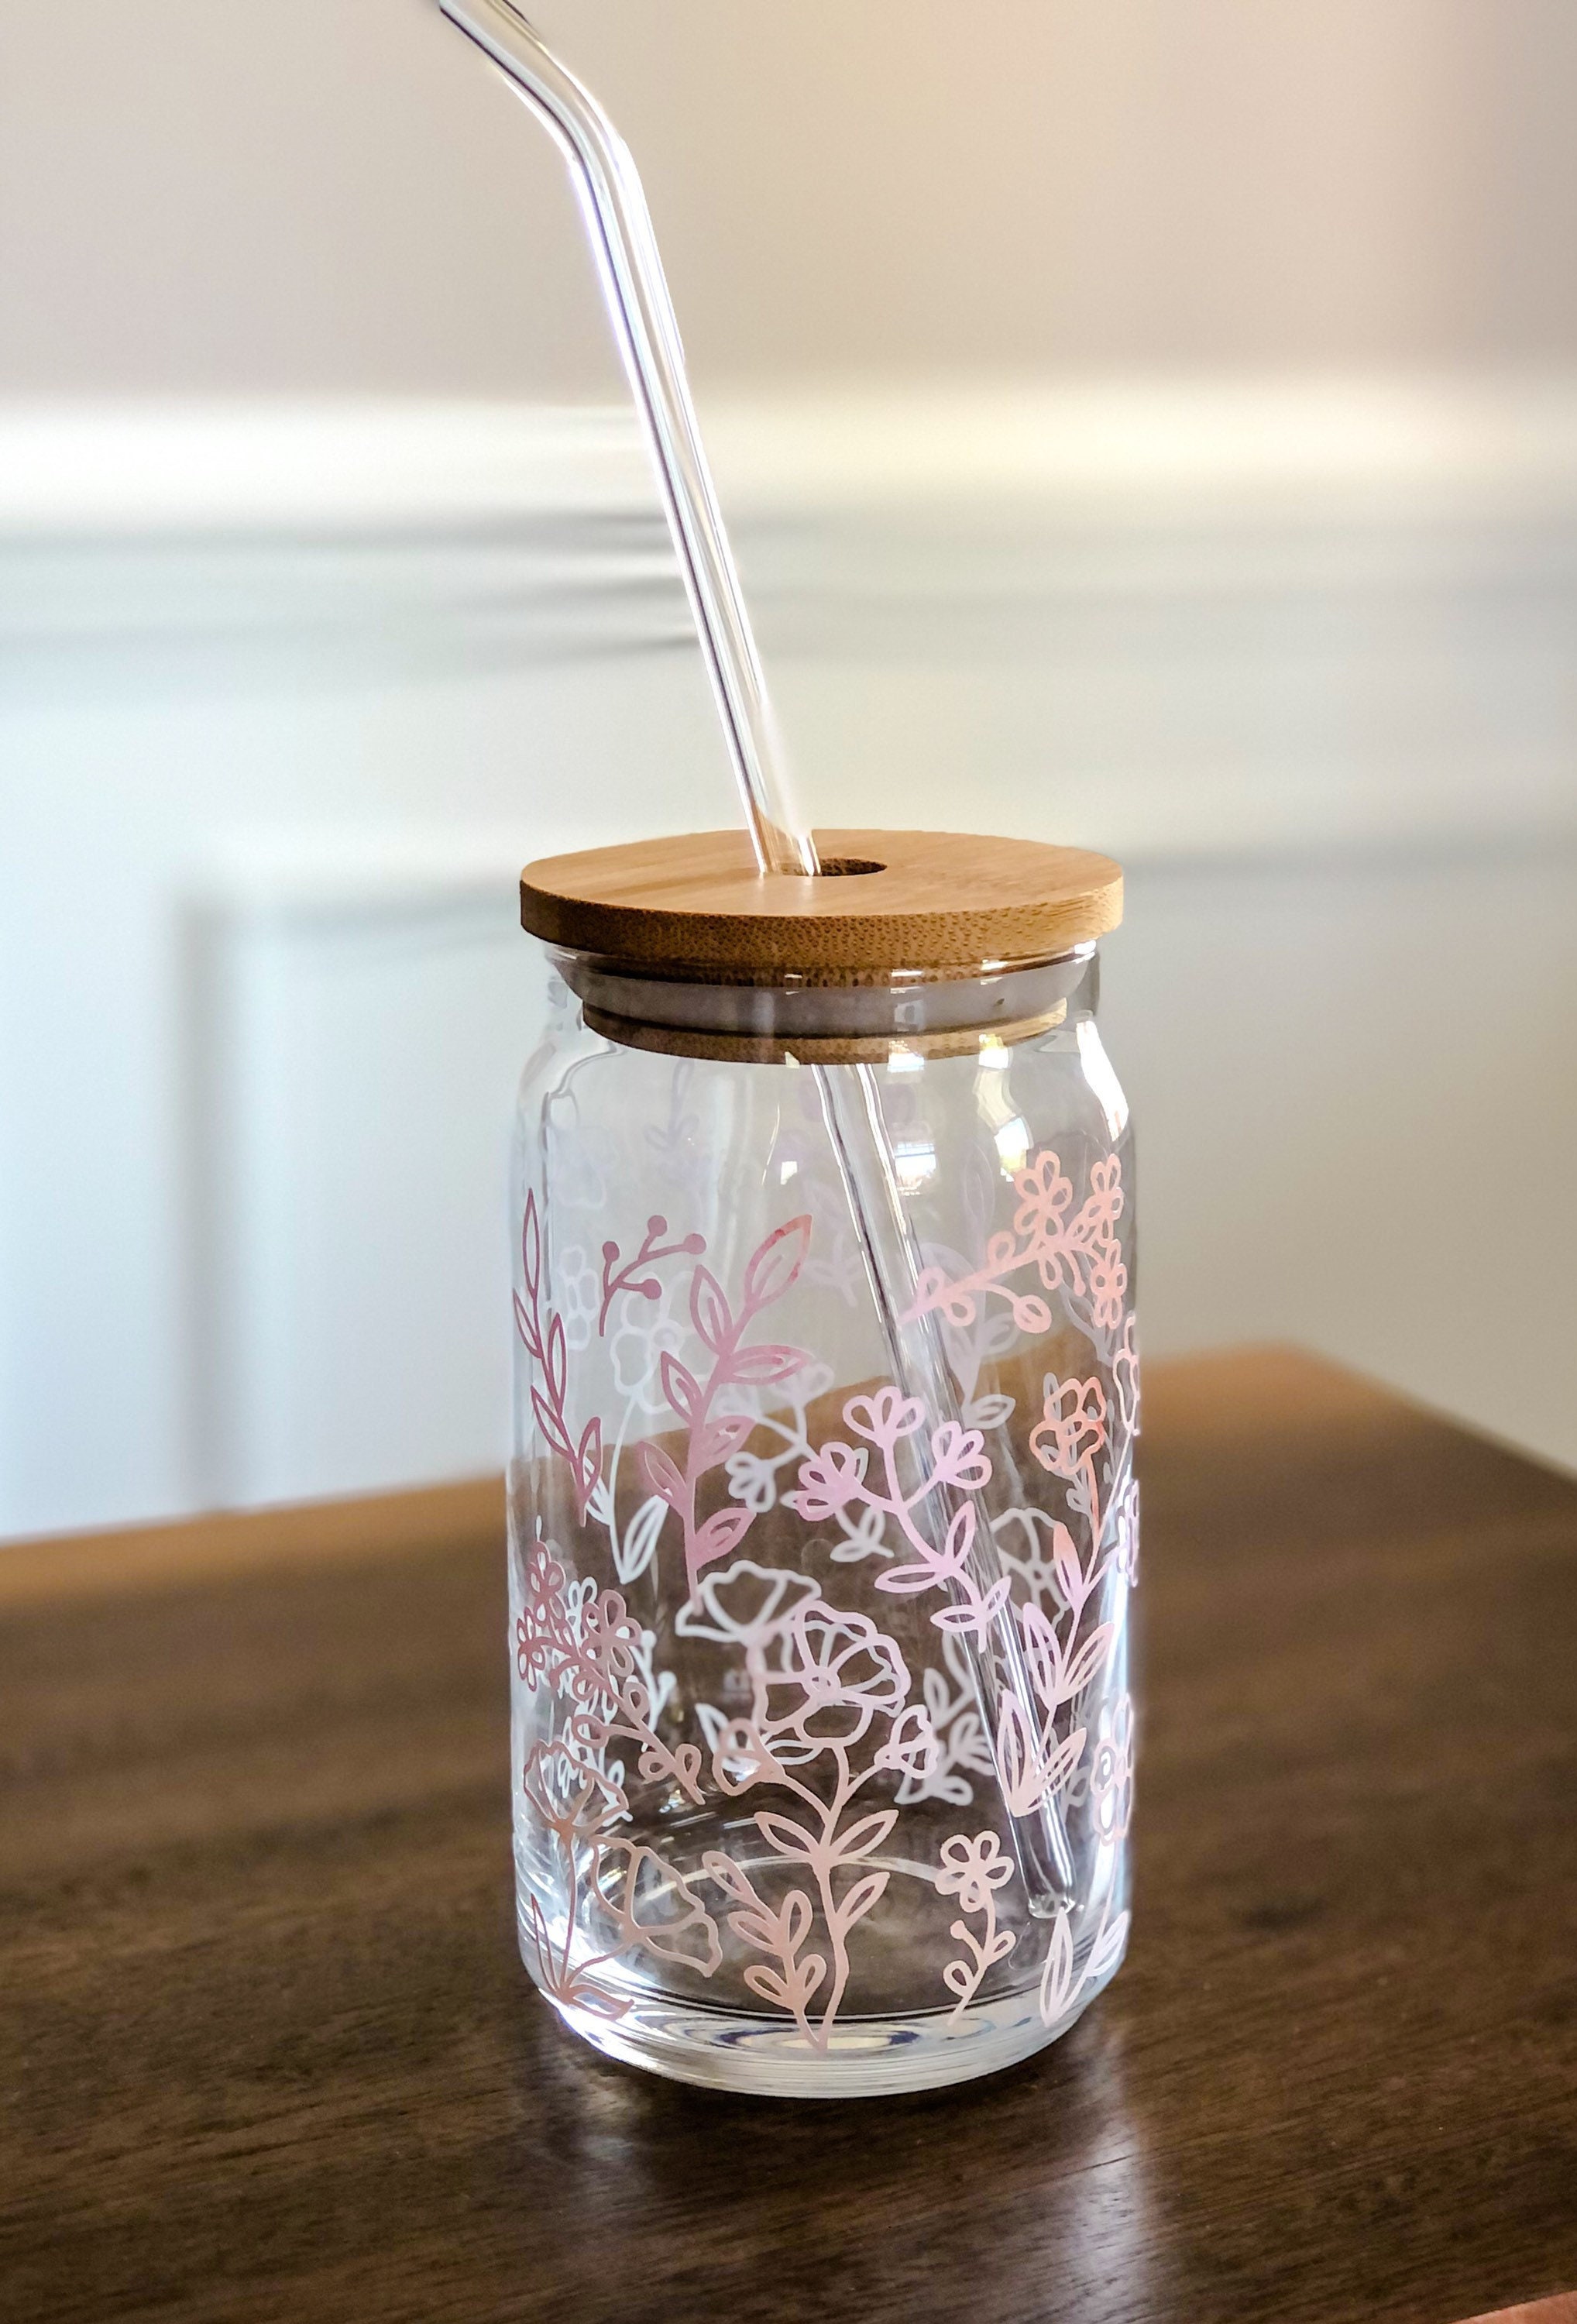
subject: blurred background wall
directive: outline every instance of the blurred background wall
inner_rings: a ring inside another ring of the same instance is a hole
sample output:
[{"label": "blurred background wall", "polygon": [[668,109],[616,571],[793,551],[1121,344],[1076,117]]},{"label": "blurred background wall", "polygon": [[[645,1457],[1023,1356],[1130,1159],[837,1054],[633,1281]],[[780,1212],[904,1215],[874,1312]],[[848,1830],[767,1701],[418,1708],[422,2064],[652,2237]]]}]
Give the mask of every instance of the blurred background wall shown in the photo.
[{"label": "blurred background wall", "polygon": [[[1146,1338],[1161,1351],[1252,1333],[1304,1338],[1554,1457],[1576,1461],[1577,631],[1577,13],[1556,0],[556,0],[540,20],[606,99],[640,157],[809,808],[820,818],[948,822],[1105,844],[1130,864],[1130,925],[1109,949],[1105,1021],[1141,1126]],[[0,19],[0,747],[6,827],[0,893],[0,1531],[19,1532],[461,1472],[501,1457],[505,1337],[502,1141],[538,1004],[511,880],[529,853],[731,817],[726,773],[558,155],[424,0],[279,0],[248,12],[191,0],[14,0]]]},{"label": "blurred background wall", "polygon": [[[1311,366],[1565,361],[1577,345],[1577,142],[1571,136],[1577,19],[1567,0],[549,0],[543,21],[604,98],[640,155],[696,376],[724,385],[873,372],[890,378],[1086,366]],[[425,0],[277,0],[251,10],[187,0],[11,0],[0,21],[0,257],[12,318],[0,350],[0,389],[17,394],[409,392],[470,396],[597,396],[615,384],[558,158]]]}]

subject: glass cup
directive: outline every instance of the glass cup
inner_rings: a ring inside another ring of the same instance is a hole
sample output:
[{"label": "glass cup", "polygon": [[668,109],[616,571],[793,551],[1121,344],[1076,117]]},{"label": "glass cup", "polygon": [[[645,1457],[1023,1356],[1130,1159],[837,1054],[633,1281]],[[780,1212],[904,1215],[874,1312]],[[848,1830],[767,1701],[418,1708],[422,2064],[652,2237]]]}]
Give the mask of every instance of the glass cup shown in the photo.
[{"label": "glass cup", "polygon": [[[1134,1740],[1127,1613],[1138,1558],[1132,1167],[1126,1103],[1096,1029],[1097,950],[1088,942],[1033,963],[861,972],[861,982],[741,981],[549,944],[549,1026],[521,1083],[515,1155],[515,1452],[509,1482],[515,1851],[521,1950],[531,1977],[571,2027],[615,2057],[692,2081],[782,2095],[850,2096],[941,2084],[1002,2067],[1064,2033],[1116,1971],[1126,1945]],[[888,1200],[890,1248],[874,1250],[872,1218]]]}]

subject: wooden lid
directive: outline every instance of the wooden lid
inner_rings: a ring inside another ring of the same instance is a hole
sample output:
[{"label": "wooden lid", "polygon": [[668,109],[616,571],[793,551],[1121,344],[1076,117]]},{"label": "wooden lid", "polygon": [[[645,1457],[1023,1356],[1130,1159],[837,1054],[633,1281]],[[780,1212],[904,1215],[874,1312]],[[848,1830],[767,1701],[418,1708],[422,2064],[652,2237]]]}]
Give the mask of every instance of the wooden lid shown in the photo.
[{"label": "wooden lid", "polygon": [[635,962],[691,966],[710,982],[758,982],[788,973],[823,982],[853,982],[903,968],[945,975],[977,972],[983,963],[1043,960],[1098,938],[1120,922],[1121,869],[1107,857],[1079,850],[1001,837],[901,831],[829,830],[815,834],[825,870],[819,877],[758,873],[747,835],[737,829],[643,842],[543,859],[527,866],[521,880],[522,925],[557,945]]}]

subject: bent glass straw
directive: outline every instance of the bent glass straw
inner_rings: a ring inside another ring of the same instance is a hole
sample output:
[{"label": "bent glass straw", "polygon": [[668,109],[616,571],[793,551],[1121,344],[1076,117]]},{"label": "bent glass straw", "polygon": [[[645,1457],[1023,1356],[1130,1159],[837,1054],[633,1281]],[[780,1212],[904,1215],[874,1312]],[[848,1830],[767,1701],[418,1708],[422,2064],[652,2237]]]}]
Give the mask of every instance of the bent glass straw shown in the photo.
[{"label": "bent glass straw", "polygon": [[[813,837],[792,809],[784,753],[691,401],[678,326],[634,160],[599,104],[549,50],[512,0],[438,0],[443,14],[477,45],[543,121],[568,158],[609,311],[658,475],[761,874],[816,875],[821,870]],[[937,1319],[910,1318],[918,1262],[872,1067],[813,1067],[895,1378],[941,1420],[959,1416]],[[1032,1908],[1045,1914],[1074,1886],[1071,1849],[1056,1804],[1044,1796],[1030,1827],[1041,1844],[1027,1847],[1024,1824],[1008,1818]],[[1002,1689],[984,1640],[962,1632],[987,1736],[998,1736]],[[1026,1706],[1033,1701],[1019,1630],[1008,1604],[993,1622],[998,1651],[1013,1690]],[[987,1589],[1001,1572],[984,1501],[970,1493],[975,1512],[973,1567],[978,1586]]]},{"label": "bent glass straw", "polygon": [[627,374],[650,445],[761,872],[814,874],[820,869],[813,842],[793,812],[787,792],[786,768],[742,594],[699,438],[677,324],[640,178],[629,151],[596,100],[550,51],[511,0],[438,0],[444,14],[479,46],[543,120],[567,156]]}]

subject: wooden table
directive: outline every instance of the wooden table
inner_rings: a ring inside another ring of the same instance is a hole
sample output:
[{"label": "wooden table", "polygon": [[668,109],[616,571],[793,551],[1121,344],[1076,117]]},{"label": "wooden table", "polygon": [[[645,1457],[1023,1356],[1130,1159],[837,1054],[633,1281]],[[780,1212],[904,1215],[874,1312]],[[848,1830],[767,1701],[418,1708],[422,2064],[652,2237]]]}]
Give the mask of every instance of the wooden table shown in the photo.
[{"label": "wooden table", "polygon": [[826,2107],[720,2098],[637,2077],[571,2041],[528,1987],[512,1941],[502,1578],[496,1485],[0,1553],[0,2310],[21,2324],[137,2317],[213,2324],[423,2324],[932,2319],[1438,2324],[1577,2285],[1577,1487],[1305,1358],[1257,1352],[1154,1370],[1145,1447],[1147,1690],[1135,1945],[1118,1982],[1060,2046],[995,2080],[950,2093]]}]

